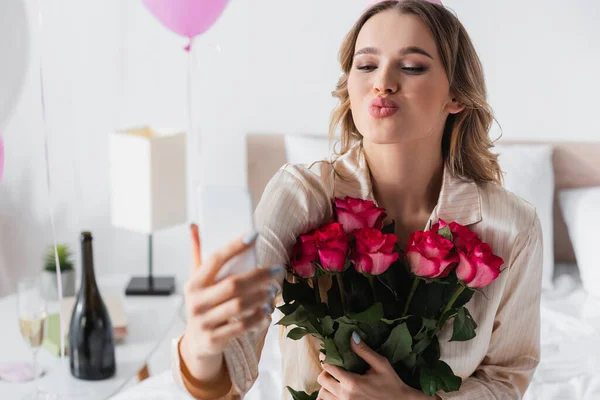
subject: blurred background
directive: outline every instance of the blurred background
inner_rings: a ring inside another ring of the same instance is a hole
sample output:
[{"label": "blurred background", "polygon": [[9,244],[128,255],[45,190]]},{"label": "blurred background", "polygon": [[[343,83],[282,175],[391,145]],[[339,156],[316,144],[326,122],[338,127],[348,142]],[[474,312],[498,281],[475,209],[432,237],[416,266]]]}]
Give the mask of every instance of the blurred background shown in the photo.
[{"label": "blurred background", "polygon": [[[191,65],[192,120],[200,143],[187,143],[187,221],[196,218],[193,189],[200,182],[236,186],[247,185],[248,161],[245,137],[251,133],[326,136],[330,113],[336,103],[331,94],[341,72],[337,57],[341,41],[366,6],[366,0],[310,0],[298,1],[262,0],[231,0],[222,16],[209,31],[194,40],[191,53],[183,50],[188,41],[167,30],[136,0],[63,0],[41,1],[44,30],[41,36],[38,29],[37,1],[29,0],[3,0],[0,4],[0,25],[13,36],[0,37],[0,61],[26,50],[23,89],[14,104],[12,115],[1,128],[5,144],[5,167],[0,189],[0,298],[15,291],[17,279],[42,269],[44,250],[53,242],[48,212],[55,218],[57,242],[68,244],[75,253],[75,270],[79,272],[78,235],[83,229],[94,232],[96,274],[121,273],[144,276],[148,265],[148,236],[112,225],[111,215],[109,134],[143,125],[188,132],[187,85]],[[498,120],[489,135],[515,141],[597,143],[600,139],[599,99],[600,44],[600,2],[593,0],[514,0],[494,1],[444,0],[444,5],[454,11],[468,30],[484,66],[490,103]],[[187,277],[192,258],[187,222],[154,233],[154,271],[160,275],[175,275],[179,292]],[[40,92],[40,54],[43,58],[51,190],[53,207],[49,211]],[[18,19],[20,6],[24,8],[26,19]]]}]

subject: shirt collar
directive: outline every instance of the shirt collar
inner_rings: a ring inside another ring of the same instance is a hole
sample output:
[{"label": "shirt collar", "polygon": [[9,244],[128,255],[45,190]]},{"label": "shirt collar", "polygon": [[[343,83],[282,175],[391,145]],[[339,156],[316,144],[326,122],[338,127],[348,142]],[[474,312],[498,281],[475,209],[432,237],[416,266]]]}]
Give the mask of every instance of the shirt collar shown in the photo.
[{"label": "shirt collar", "polygon": [[[440,218],[449,223],[453,221],[465,226],[477,223],[482,220],[481,207],[481,198],[478,185],[474,181],[455,177],[445,166],[442,184],[437,204],[432,213],[431,220],[436,223]],[[349,151],[334,161],[334,187],[333,192],[335,197],[343,198],[347,196],[375,201],[368,166],[360,143],[356,143]]]}]

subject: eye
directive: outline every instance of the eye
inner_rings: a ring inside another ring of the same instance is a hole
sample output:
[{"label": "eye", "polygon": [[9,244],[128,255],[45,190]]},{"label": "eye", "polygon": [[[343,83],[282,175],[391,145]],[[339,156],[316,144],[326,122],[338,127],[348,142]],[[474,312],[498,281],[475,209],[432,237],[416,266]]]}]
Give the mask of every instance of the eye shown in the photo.
[{"label": "eye", "polygon": [[377,68],[376,67],[375,65],[361,65],[363,66],[358,66],[357,69],[363,71],[371,71]]},{"label": "eye", "polygon": [[424,67],[410,67],[406,66],[408,67],[402,67],[402,70],[406,71],[406,72],[414,74],[419,74],[425,72],[427,69]]}]

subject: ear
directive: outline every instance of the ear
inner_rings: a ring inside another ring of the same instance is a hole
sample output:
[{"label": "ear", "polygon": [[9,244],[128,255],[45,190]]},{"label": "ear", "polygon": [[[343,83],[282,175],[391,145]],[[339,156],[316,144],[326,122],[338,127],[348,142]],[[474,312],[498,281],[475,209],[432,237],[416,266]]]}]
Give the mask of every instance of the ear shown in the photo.
[{"label": "ear", "polygon": [[449,98],[445,108],[445,111],[449,113],[450,114],[457,114],[462,111],[464,110],[465,106],[458,102],[458,101],[455,97],[451,95]]}]

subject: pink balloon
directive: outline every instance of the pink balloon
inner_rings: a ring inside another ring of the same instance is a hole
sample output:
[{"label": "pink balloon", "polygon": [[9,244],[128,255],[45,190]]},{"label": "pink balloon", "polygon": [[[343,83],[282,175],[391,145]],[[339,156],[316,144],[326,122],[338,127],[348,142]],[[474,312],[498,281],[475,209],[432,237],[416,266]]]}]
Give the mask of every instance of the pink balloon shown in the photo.
[{"label": "pink balloon", "polygon": [[[442,4],[441,0],[424,0],[431,3],[436,4],[442,5]],[[380,2],[384,0],[369,0],[368,3],[369,6]],[[400,1],[402,0],[397,0]]]},{"label": "pink balloon", "polygon": [[4,165],[4,145],[3,138],[4,137],[0,136],[0,183],[2,180]]},{"label": "pink balloon", "polygon": [[164,25],[172,31],[180,35],[191,39],[196,36],[203,33],[209,29],[219,17],[222,13],[229,0],[142,0],[147,9]]}]

